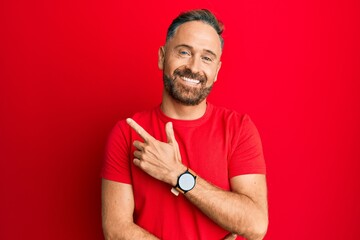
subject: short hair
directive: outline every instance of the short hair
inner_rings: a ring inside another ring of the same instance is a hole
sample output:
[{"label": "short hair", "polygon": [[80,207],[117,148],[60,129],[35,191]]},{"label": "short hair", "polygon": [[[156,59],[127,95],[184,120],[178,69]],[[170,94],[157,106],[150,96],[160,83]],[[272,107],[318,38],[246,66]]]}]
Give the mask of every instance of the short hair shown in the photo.
[{"label": "short hair", "polygon": [[180,13],[178,17],[174,19],[168,29],[166,38],[166,42],[171,39],[174,35],[178,27],[183,24],[187,22],[194,21],[200,21],[204,23],[208,24],[215,29],[219,37],[221,44],[221,48],[223,48],[224,42],[224,41],[221,35],[224,29],[222,22],[221,22],[217,19],[213,13],[206,9],[201,9],[197,10],[193,10],[185,12]]}]

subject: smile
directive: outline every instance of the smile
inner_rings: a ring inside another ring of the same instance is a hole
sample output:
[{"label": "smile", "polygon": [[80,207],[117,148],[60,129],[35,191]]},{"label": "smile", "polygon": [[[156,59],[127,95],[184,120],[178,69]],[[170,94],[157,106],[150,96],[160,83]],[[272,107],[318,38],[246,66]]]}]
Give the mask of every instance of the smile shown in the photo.
[{"label": "smile", "polygon": [[185,77],[181,77],[181,79],[182,79],[186,82],[194,84],[199,84],[200,82],[201,81],[197,80]]}]

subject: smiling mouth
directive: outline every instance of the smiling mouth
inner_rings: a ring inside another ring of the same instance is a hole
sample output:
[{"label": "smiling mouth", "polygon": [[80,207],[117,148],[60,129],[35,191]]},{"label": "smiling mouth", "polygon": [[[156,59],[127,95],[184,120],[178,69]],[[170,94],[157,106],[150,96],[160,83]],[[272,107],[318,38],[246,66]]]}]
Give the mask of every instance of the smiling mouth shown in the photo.
[{"label": "smiling mouth", "polygon": [[189,78],[181,76],[180,78],[186,82],[191,84],[195,84],[193,85],[198,84],[201,82],[198,80]]}]

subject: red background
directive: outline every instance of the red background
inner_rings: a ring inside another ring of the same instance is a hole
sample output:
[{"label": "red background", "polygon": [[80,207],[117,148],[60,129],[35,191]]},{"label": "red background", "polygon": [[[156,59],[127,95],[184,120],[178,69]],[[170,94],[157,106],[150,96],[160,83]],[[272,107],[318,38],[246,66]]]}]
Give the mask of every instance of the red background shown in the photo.
[{"label": "red background", "polygon": [[219,78],[209,100],[213,103],[250,114],[262,136],[268,171],[270,224],[267,239],[355,239],[359,237],[360,199],[360,140],[360,96],[360,48],[360,2],[355,0],[307,1],[213,1],[135,1],[6,1],[0,1],[0,172],[0,239],[101,239],[100,182],[99,174],[105,142],[109,131],[118,119],[129,116],[136,111],[149,108],[160,103],[162,87],[161,73],[157,68],[157,50],[164,42],[167,26],[180,11],[193,8],[210,8],[224,23],[226,28],[224,33],[225,45]]}]

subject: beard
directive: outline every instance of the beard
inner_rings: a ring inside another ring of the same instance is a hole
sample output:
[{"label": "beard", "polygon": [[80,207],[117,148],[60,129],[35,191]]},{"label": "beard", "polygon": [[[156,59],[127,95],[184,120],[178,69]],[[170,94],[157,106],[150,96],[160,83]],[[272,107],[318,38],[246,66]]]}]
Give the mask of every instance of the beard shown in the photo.
[{"label": "beard", "polygon": [[[172,77],[168,76],[163,72],[163,77],[164,85],[165,89],[173,99],[182,104],[188,106],[193,106],[197,105],[203,101],[207,97],[211,91],[213,84],[209,86],[206,86],[207,81],[207,77],[199,73],[193,73],[190,69],[186,68],[179,68],[175,70]],[[178,81],[182,81],[181,77],[187,77],[185,78],[195,79],[200,81],[200,87],[194,86],[189,86],[184,84]]]}]

